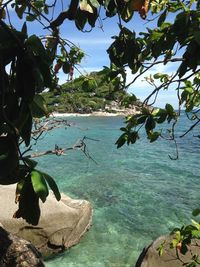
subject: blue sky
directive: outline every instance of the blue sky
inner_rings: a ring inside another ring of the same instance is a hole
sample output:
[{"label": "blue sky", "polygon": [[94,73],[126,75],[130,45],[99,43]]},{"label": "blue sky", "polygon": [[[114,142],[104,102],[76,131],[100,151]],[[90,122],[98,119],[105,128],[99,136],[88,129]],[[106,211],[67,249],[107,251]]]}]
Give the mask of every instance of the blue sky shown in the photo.
[{"label": "blue sky", "polygon": [[[84,33],[76,29],[74,22],[69,21],[65,21],[64,25],[60,29],[62,37],[68,39],[73,42],[78,46],[84,51],[86,55],[81,64],[79,69],[83,74],[88,73],[92,71],[96,71],[100,70],[105,66],[109,66],[109,59],[108,55],[106,51],[112,42],[114,40],[110,38],[118,33],[119,31],[116,18],[111,18],[102,20],[103,26],[103,31],[97,21],[95,29],[88,33],[86,32]],[[144,81],[144,76],[138,79],[134,85],[130,86],[129,92],[133,92],[136,96],[142,100],[150,93],[152,88],[149,84]],[[169,103],[177,106],[177,99],[175,90],[171,90],[166,92],[161,92],[156,103],[156,106],[164,107],[165,103]],[[145,27],[151,27],[152,23],[147,23],[147,21],[142,20],[137,13],[135,13],[131,22],[127,25],[130,30],[135,30],[137,33],[141,31],[145,31]],[[45,35],[45,34],[42,26],[36,22],[28,24],[29,34]],[[11,8],[10,13],[12,22],[18,30],[21,28],[22,22],[17,19],[14,13]],[[170,66],[165,66],[165,69],[163,66],[159,66],[153,70],[156,72],[160,72],[163,71],[170,74],[175,70]],[[67,80],[67,75],[62,73],[59,74],[60,82],[61,84]],[[128,69],[127,72],[127,80],[130,82],[133,77]],[[76,78],[79,74],[80,75],[77,71],[75,74]],[[66,7],[69,2],[70,1],[66,1]],[[60,11],[56,10],[55,15]],[[145,76],[149,76],[146,73]],[[48,31],[45,32],[48,34]]]}]

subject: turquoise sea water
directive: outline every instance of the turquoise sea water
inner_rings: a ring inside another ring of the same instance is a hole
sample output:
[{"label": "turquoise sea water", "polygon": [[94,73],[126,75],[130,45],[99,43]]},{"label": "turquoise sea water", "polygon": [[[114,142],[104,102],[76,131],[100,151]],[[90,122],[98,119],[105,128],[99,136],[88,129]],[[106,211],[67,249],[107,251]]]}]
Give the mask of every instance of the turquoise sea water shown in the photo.
[{"label": "turquoise sea water", "polygon": [[[55,130],[44,138],[37,147],[38,151],[53,148],[55,144],[65,147],[75,143],[77,139],[86,136],[100,141],[87,140],[87,144],[91,155],[98,163],[97,166],[93,161],[89,160],[79,151],[70,151],[64,157],[48,156],[39,159],[40,163],[39,167],[49,172],[56,179],[61,191],[75,198],[87,199],[93,204],[94,210],[93,225],[91,229],[82,239],[78,245],[46,262],[46,267],[127,267],[134,266],[137,258],[143,247],[160,235],[167,233],[176,226],[190,222],[191,213],[192,209],[198,207],[200,202],[199,186],[200,182],[199,167],[199,157],[200,141],[187,137],[179,142],[179,148],[180,160],[174,161],[169,159],[168,154],[173,155],[175,149],[173,144],[166,141],[162,141],[151,144],[143,138],[135,145],[118,149],[114,144],[120,133],[119,129],[123,124],[123,117],[77,117],[66,119],[75,123],[75,127]],[[187,128],[185,117],[179,125],[178,132],[182,132]]]}]

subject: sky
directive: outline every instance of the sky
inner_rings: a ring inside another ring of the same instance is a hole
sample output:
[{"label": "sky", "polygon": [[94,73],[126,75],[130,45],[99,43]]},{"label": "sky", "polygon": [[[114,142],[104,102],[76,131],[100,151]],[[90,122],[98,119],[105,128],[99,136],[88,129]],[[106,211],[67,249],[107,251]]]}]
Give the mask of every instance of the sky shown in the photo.
[{"label": "sky", "polygon": [[[106,51],[109,47],[113,40],[111,37],[118,34],[119,30],[116,18],[112,18],[106,19],[103,18],[100,24],[98,21],[95,28],[90,32],[82,32],[78,30],[75,26],[73,22],[67,20],[63,25],[60,30],[62,37],[67,39],[71,41],[79,47],[84,51],[86,55],[79,67],[79,71],[84,74],[89,73],[92,71],[97,71],[101,70],[105,66],[109,66],[110,63],[108,55]],[[145,76],[147,76],[151,73],[148,73],[138,79],[128,90],[130,93],[134,93],[139,99],[144,100],[152,90],[151,86],[146,82],[144,80]],[[177,107],[177,101],[176,92],[173,88],[168,91],[164,91],[159,94],[157,101],[155,105],[159,107],[164,107],[167,102]],[[141,31],[145,31],[145,27],[152,27],[152,22],[148,23],[140,18],[136,11],[130,23],[128,23],[128,28],[135,31],[137,33]],[[28,23],[29,34],[44,35],[44,30],[42,26],[36,22]],[[22,23],[15,15],[15,13],[10,7],[10,16],[12,24],[19,30],[21,29]],[[164,71],[164,73],[172,74],[174,70],[170,65],[165,67],[158,65],[160,66],[155,67],[151,74],[155,72],[160,72]],[[67,75],[63,73],[59,73],[59,83],[61,84],[67,81]],[[127,70],[127,84],[134,78],[130,70]],[[58,8],[55,12],[55,18],[60,10],[59,5]],[[69,1],[65,1],[65,6],[67,8]],[[74,76],[78,77],[80,75],[77,71]],[[150,14],[146,17],[149,18]],[[103,25],[103,31],[101,26]],[[127,25],[124,23],[125,27]],[[48,31],[45,32],[48,34]]]}]

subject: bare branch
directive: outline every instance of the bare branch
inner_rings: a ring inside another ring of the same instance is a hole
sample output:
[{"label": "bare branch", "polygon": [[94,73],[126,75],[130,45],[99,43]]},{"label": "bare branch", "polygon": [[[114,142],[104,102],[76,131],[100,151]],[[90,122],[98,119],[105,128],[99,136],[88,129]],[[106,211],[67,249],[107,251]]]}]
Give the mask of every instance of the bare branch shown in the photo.
[{"label": "bare branch", "polygon": [[[72,147],[62,148],[57,145],[55,145],[55,148],[51,150],[44,151],[31,154],[27,155],[26,158],[34,158],[43,156],[48,155],[58,155],[56,156],[66,155],[65,152],[71,150],[81,150],[87,158],[88,158],[97,164],[97,163],[90,154],[88,149],[87,148],[87,144],[86,146],[85,140],[99,141],[100,140],[93,139],[85,136],[81,139],[77,140],[77,141]],[[27,152],[31,150],[31,147],[25,151],[26,152]],[[23,153],[23,157],[24,155],[26,153]]]},{"label": "bare branch", "polygon": [[145,62],[142,64],[150,64],[150,66],[146,67],[147,68],[140,73],[125,87],[126,89],[131,85],[141,76],[149,70],[156,65],[161,64],[163,64],[167,62],[178,62],[183,61],[183,58],[171,58],[173,59],[169,59],[165,61],[164,60],[151,62]]},{"label": "bare branch", "polygon": [[200,123],[200,119],[198,119],[185,133],[180,136],[180,138],[184,137],[186,135],[191,131],[194,129],[192,128],[194,128]]}]

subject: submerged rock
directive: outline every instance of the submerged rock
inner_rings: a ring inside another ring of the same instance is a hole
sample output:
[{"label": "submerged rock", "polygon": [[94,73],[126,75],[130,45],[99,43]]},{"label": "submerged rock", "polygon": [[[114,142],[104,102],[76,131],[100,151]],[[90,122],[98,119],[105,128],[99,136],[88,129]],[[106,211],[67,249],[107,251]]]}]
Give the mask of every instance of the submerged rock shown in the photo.
[{"label": "submerged rock", "polygon": [[0,186],[0,198],[1,204],[0,206],[1,222],[4,228],[11,233],[23,238],[31,242],[42,254],[45,257],[49,256],[66,248],[68,248],[78,243],[83,234],[90,228],[92,219],[92,208],[90,203],[85,200],[75,200],[63,194],[60,202],[57,201],[51,193],[46,202],[40,204],[41,212],[41,216],[38,226],[33,226],[28,224],[22,219],[16,219],[12,218],[13,214],[17,208],[17,206],[14,202],[15,190],[15,185],[10,185],[8,186]]},{"label": "submerged rock", "polygon": [[[144,248],[137,261],[135,267],[182,267],[183,263],[187,263],[191,262],[192,255],[196,255],[194,254],[200,255],[200,247],[196,244],[200,245],[200,244],[199,240],[193,240],[192,244],[190,246],[190,251],[184,255],[182,254],[174,248],[175,249],[170,249],[170,245],[172,238],[172,236],[162,236],[158,238],[151,244],[146,248]],[[163,243],[165,241],[163,255],[159,257],[158,250],[159,246]]]}]

